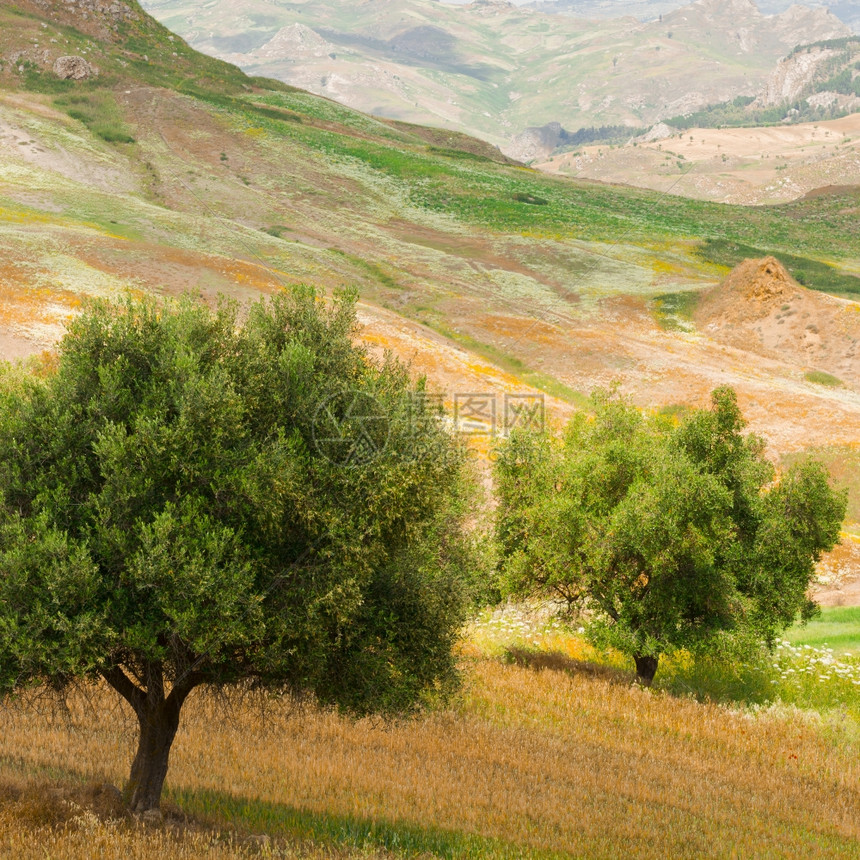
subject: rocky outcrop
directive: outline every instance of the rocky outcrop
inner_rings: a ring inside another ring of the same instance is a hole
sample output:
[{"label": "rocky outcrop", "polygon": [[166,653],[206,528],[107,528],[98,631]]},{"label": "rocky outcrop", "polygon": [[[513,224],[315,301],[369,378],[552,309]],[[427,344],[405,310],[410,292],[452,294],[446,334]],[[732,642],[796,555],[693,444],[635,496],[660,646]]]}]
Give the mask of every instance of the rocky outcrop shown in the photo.
[{"label": "rocky outcrop", "polygon": [[649,131],[635,139],[637,142],[648,143],[664,140],[672,137],[678,133],[677,129],[663,122],[660,122],[653,126]]},{"label": "rocky outcrop", "polygon": [[83,57],[77,56],[61,56],[53,63],[53,71],[56,76],[63,80],[85,80],[98,75],[98,70],[89,64]]},{"label": "rocky outcrop", "polygon": [[508,145],[502,148],[505,155],[518,161],[527,162],[550,155],[561,143],[564,131],[559,122],[552,122],[540,127],[530,127],[514,137]]},{"label": "rocky outcrop", "polygon": [[763,108],[797,100],[816,78],[826,62],[836,56],[838,51],[822,48],[815,48],[808,51],[802,51],[781,60],[768,80],[762,93],[757,99],[754,106]]},{"label": "rocky outcrop", "polygon": [[812,8],[802,5],[794,5],[783,12],[769,18],[768,23],[771,33],[786,44],[797,45],[822,40],[840,38],[851,34],[851,28],[841,21],[829,10],[822,8]]},{"label": "rocky outcrop", "polygon": [[18,4],[24,11],[31,11],[40,16],[51,19],[62,25],[72,26],[92,37],[101,40],[117,41],[120,37],[120,24],[141,20],[141,15],[136,9],[121,0],[18,0]]}]

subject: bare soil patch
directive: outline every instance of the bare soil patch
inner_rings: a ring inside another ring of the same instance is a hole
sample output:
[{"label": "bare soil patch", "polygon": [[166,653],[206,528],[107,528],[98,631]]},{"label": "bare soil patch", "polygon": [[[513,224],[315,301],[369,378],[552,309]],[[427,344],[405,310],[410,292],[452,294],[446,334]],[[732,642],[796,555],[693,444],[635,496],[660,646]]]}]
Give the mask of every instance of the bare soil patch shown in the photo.
[{"label": "bare soil patch", "polygon": [[839,119],[817,123],[755,128],[691,129],[659,141],[629,143],[619,147],[596,145],[552,156],[535,164],[537,168],[546,172],[625,183],[683,196],[729,203],[758,205],[791,201],[824,186],[860,184],[860,113]]}]

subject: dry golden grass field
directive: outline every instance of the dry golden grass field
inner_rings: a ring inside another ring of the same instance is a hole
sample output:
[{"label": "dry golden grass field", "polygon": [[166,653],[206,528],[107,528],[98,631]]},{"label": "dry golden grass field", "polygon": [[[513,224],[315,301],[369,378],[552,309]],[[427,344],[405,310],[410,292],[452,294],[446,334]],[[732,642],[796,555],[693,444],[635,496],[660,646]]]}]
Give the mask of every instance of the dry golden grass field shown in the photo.
[{"label": "dry golden grass field", "polygon": [[164,823],[150,824],[124,819],[109,785],[121,785],[130,761],[134,728],[111,692],[98,688],[71,698],[67,714],[32,705],[3,709],[0,721],[0,856],[28,858],[281,856],[313,858],[415,856],[468,857],[737,857],[860,858],[860,733],[852,709],[822,714],[783,705],[757,708],[731,707],[634,687],[622,671],[571,659],[582,642],[570,634],[543,635],[525,660],[505,660],[480,631],[463,648],[464,689],[449,708],[397,725],[348,720],[326,711],[247,700],[191,699],[171,759]]}]

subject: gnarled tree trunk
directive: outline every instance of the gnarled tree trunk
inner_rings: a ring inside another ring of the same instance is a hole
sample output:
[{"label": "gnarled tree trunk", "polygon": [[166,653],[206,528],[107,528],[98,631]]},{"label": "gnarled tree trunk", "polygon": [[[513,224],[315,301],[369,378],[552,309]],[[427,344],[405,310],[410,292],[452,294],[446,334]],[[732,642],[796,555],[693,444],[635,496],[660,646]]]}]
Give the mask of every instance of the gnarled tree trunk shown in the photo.
[{"label": "gnarled tree trunk", "polygon": [[104,678],[130,704],[138,718],[140,733],[137,752],[133,761],[129,780],[122,795],[132,812],[141,813],[159,809],[162,790],[168,769],[169,753],[178,729],[181,708],[189,693],[200,681],[194,676],[184,677],[174,685],[169,695],[165,696],[163,666],[158,663],[147,664],[145,675],[146,689],[137,686],[118,666],[102,672]]},{"label": "gnarled tree trunk", "polygon": [[169,753],[179,725],[179,709],[168,707],[168,701],[163,701],[151,708],[144,708],[138,715],[140,730],[138,749],[132,764],[130,777],[123,794],[131,812],[140,813],[159,808],[161,795],[168,768]]},{"label": "gnarled tree trunk", "polygon": [[658,667],[658,662],[659,658],[657,656],[645,655],[644,656],[636,655],[634,659],[637,675],[637,679],[644,687],[650,687],[652,683]]}]

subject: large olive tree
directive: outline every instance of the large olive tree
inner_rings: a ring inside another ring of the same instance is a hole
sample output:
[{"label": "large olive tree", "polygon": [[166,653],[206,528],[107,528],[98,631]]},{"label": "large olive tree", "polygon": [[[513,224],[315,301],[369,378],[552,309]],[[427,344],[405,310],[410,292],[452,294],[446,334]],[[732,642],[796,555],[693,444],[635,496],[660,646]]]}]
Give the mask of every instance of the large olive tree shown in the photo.
[{"label": "large olive tree", "polygon": [[742,433],[744,424],[732,389],[714,390],[710,409],[695,410],[678,423],[657,416],[649,418],[619,397],[597,393],[594,414],[578,414],[561,441],[546,434],[515,433],[501,449],[496,471],[499,505],[497,527],[503,558],[503,582],[509,594],[544,594],[585,609],[594,641],[614,646],[633,658],[639,679],[650,685],[661,654],[681,648],[700,653],[739,638],[770,642],[799,616],[807,619],[817,607],[806,597],[818,558],[837,543],[846,505],[845,496],[832,490],[823,467],[808,461],[779,476],[765,456],[761,439]]},{"label": "large olive tree", "polygon": [[125,795],[132,811],[157,809],[184,701],[199,685],[249,685],[286,694],[307,694],[355,713],[403,714],[457,681],[452,647],[463,618],[462,572],[469,554],[463,456],[401,364],[374,361],[355,344],[354,297],[344,294],[327,307],[312,290],[296,289],[242,311],[225,302],[215,313],[190,298],[165,306],[152,301],[94,305],[70,325],[53,365],[0,391],[0,692],[8,695],[39,684],[62,688],[77,679],[103,679],[132,707],[141,731]]}]

